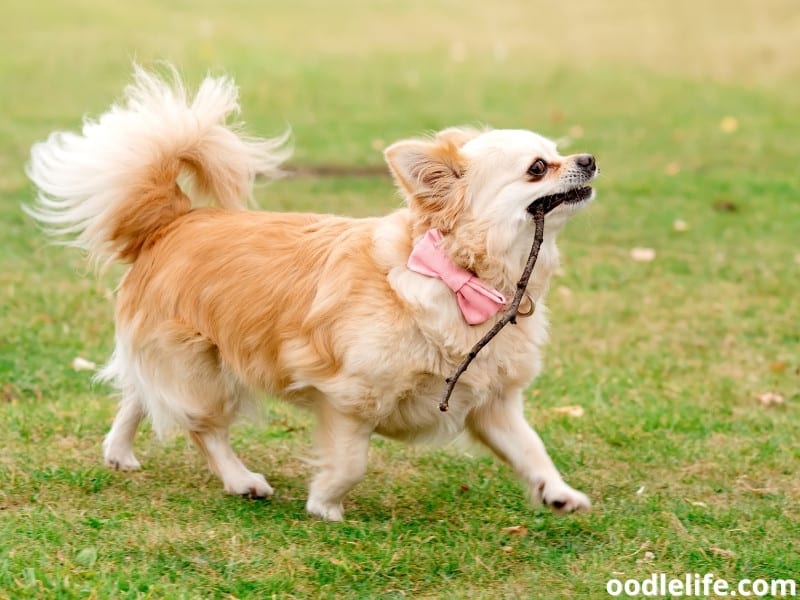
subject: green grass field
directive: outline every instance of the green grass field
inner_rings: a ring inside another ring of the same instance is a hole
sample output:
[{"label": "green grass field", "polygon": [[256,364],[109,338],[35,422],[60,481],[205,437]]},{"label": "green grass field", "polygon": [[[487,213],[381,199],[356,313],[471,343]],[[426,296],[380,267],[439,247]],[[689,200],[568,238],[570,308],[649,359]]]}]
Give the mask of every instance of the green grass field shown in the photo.
[{"label": "green grass field", "polygon": [[[800,11],[795,0],[689,1],[449,2],[219,2],[10,1],[0,28],[0,598],[308,598],[604,598],[606,580],[710,572],[721,578],[800,578],[800,188],[797,163],[800,156]],[[77,128],[83,114],[95,115],[120,96],[134,58],[147,66],[162,58],[173,61],[194,85],[207,72],[232,74],[240,84],[245,119],[251,132],[268,135],[293,125],[296,152],[291,165],[328,176],[288,179],[257,190],[263,208],[380,215],[400,205],[389,178],[380,172],[382,146],[397,139],[459,123],[529,128],[562,140],[567,150],[594,152],[602,169],[597,203],[567,227],[560,240],[565,264],[550,293],[552,333],[544,374],[529,390],[528,412],[568,481],[594,499],[593,513],[560,518],[529,504],[510,470],[474,448],[428,449],[375,440],[368,477],[350,496],[345,524],[316,522],[303,512],[309,468],[303,463],[312,424],[308,416],[267,400],[264,420],[236,428],[235,445],[248,466],[267,475],[277,494],[267,503],[226,497],[196,450],[182,436],[161,444],[145,432],[136,445],[145,470],[131,475],[108,471],[101,464],[100,443],[116,408],[107,390],[70,365],[77,356],[102,364],[110,352],[113,337],[111,292],[121,269],[95,279],[79,252],[51,246],[19,207],[34,194],[22,171],[30,145],[57,128]],[[654,248],[655,260],[641,263],[630,258],[632,247]],[[767,406],[758,398],[770,391],[784,401]],[[581,418],[557,411],[566,405],[583,407]]]}]

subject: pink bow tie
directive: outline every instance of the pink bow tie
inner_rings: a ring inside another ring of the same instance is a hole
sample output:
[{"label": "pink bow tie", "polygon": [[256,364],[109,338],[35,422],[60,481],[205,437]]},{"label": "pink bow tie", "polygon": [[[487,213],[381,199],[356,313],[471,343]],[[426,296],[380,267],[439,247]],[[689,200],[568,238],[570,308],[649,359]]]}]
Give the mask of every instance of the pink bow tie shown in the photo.
[{"label": "pink bow tie", "polygon": [[502,294],[485,284],[471,272],[455,264],[440,246],[443,236],[439,230],[431,229],[416,243],[408,259],[407,267],[411,270],[424,275],[441,279],[456,295],[458,304],[467,323],[471,325],[483,323],[504,308],[506,300]]}]

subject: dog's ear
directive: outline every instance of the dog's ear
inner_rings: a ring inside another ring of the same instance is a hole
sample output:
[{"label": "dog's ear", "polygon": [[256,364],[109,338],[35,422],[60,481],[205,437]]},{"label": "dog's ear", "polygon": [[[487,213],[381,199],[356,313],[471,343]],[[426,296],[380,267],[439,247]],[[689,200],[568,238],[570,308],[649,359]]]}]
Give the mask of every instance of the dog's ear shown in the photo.
[{"label": "dog's ear", "polygon": [[458,182],[465,170],[465,161],[455,144],[448,140],[423,141],[407,140],[397,142],[386,149],[384,153],[388,165],[398,185],[411,198],[417,198],[423,201],[444,197]]},{"label": "dog's ear", "polygon": [[464,186],[463,177],[467,162],[452,139],[437,139],[433,141],[423,141],[409,140],[397,142],[385,150],[385,158],[396,181],[408,198],[410,207],[431,227],[436,227],[446,232],[450,230],[464,206]]},{"label": "dog's ear", "polygon": [[452,143],[459,148],[482,133],[487,130],[482,131],[468,126],[460,126],[458,127],[451,127],[438,132],[435,137],[438,140]]}]

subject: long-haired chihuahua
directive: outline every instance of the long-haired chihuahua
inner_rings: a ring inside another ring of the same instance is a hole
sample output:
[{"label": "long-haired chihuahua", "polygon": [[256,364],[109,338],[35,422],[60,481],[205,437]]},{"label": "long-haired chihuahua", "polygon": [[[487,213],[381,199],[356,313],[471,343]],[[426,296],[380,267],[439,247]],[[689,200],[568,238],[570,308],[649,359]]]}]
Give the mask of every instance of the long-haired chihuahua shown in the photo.
[{"label": "long-haired chihuahua", "polygon": [[[229,439],[230,424],[264,392],[309,409],[317,416],[316,469],[306,507],[310,513],[331,521],[343,519],[343,498],[366,475],[369,440],[374,433],[400,440],[449,440],[466,431],[516,470],[534,498],[561,513],[590,508],[588,498],[565,483],[523,413],[523,391],[540,370],[548,330],[543,298],[559,260],[555,238],[567,219],[592,201],[596,162],[590,154],[560,155],[552,142],[530,131],[450,128],[428,138],[398,141],[384,151],[387,164],[407,204],[385,217],[359,219],[319,214],[275,213],[245,210],[256,176],[276,177],[288,155],[286,135],[271,139],[246,138],[227,118],[238,112],[237,90],[231,79],[206,77],[192,99],[174,71],[165,77],[137,68],[123,101],[75,133],[58,132],[34,146],[27,173],[40,192],[29,212],[52,233],[67,237],[101,265],[117,260],[130,265],[117,290],[115,351],[99,377],[114,383],[121,395],[119,411],[104,442],[105,463],[121,471],[141,468],[133,450],[134,435],[145,416],[159,435],[177,426],[187,431],[229,493],[265,498],[274,491],[263,475],[250,471],[233,451]],[[546,197],[559,205],[546,216],[544,241],[527,292],[536,309],[532,315],[503,330],[475,359],[458,383],[446,414],[437,409],[445,378],[500,316],[515,290],[534,235],[531,204]],[[209,198],[216,206],[200,206]]]}]

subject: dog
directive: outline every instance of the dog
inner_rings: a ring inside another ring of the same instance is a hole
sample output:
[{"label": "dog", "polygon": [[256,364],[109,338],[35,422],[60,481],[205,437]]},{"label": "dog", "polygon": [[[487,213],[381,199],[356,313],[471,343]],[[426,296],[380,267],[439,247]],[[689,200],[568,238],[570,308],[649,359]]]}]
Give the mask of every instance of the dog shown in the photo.
[{"label": "dog", "polygon": [[[405,202],[404,207],[380,218],[351,218],[320,214],[274,213],[246,209],[256,176],[277,177],[290,153],[287,134],[268,139],[247,138],[228,118],[238,113],[237,87],[228,77],[206,77],[192,98],[174,69],[158,74],[136,66],[123,100],[95,120],[85,120],[80,133],[57,132],[33,147],[26,173],[38,189],[36,201],[26,209],[49,233],[70,238],[66,243],[83,248],[98,267],[117,260],[129,265],[116,292],[115,351],[97,377],[114,383],[121,395],[119,410],[103,443],[105,464],[124,471],[141,468],[132,446],[139,423],[148,416],[158,436],[177,427],[187,431],[228,493],[261,498],[274,493],[265,477],[246,468],[229,443],[229,426],[265,392],[311,410],[317,418],[315,468],[305,509],[311,514],[330,521],[342,521],[344,496],[366,475],[369,441],[373,434],[406,441],[448,441],[464,433],[483,444],[514,469],[533,497],[561,514],[591,508],[588,497],[565,483],[523,412],[523,392],[540,370],[547,333],[545,294],[559,259],[555,236],[569,218],[594,200],[590,183],[599,172],[592,154],[559,155],[555,143],[530,131],[450,128],[425,138],[397,141],[385,150],[385,159]],[[558,205],[546,215],[541,251],[526,292],[536,312],[502,331],[476,358],[457,384],[447,413],[437,409],[446,377],[502,314],[522,273],[534,234],[531,204],[542,199]]]}]

